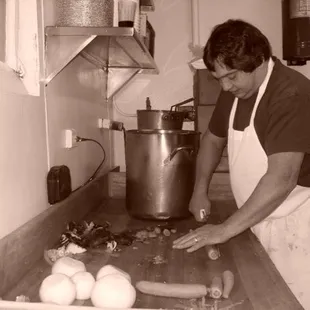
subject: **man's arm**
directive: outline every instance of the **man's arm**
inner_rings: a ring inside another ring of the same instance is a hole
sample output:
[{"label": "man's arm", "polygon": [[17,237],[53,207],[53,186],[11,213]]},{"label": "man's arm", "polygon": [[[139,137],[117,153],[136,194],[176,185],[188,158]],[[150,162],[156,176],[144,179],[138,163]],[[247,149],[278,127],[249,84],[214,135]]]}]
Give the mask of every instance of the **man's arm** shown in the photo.
[{"label": "man's arm", "polygon": [[225,234],[230,239],[247,229],[255,225],[264,219],[274,211],[287,197],[296,186],[301,165],[304,157],[304,153],[296,152],[286,152],[270,155],[268,158],[268,169],[265,175],[261,179],[254,191],[245,204],[223,223],[225,230],[224,236]]},{"label": "man's arm", "polygon": [[208,129],[204,134],[202,139],[200,143],[200,146],[197,158],[196,169],[196,177],[195,182],[194,193],[206,193],[209,187],[210,182],[214,171],[219,163],[224,149],[227,143],[227,138],[218,137],[212,134]]}]

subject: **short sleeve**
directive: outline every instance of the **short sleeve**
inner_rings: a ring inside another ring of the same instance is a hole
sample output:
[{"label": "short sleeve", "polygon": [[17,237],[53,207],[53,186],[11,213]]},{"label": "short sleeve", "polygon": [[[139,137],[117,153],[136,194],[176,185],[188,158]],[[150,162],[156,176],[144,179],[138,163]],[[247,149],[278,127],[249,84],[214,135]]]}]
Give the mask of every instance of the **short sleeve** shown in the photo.
[{"label": "short sleeve", "polygon": [[265,140],[265,148],[267,155],[282,152],[299,152],[310,153],[310,98],[306,95],[297,95],[297,94],[281,100],[272,105],[270,111]]},{"label": "short sleeve", "polygon": [[211,133],[219,137],[227,137],[228,133],[228,129],[229,117],[232,106],[233,105],[234,97],[231,93],[227,92],[221,91],[209,124],[209,129]]}]

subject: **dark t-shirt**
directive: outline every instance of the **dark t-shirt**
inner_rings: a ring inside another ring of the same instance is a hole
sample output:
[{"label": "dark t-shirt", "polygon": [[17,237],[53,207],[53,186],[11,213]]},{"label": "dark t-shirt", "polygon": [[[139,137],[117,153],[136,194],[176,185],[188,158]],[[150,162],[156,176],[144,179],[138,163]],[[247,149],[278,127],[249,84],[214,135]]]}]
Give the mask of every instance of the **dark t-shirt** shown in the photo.
[{"label": "dark t-shirt", "polygon": [[[267,155],[283,152],[304,152],[305,154],[298,180],[298,185],[310,187],[310,80],[298,72],[282,64],[278,59],[274,58],[275,65],[266,90],[258,106],[254,121],[254,125],[260,142]],[[217,102],[215,109],[209,124],[209,130],[215,135],[221,137],[227,137],[229,118],[234,99],[234,97],[231,93],[222,91]],[[235,130],[243,131],[249,124],[251,113],[254,106],[257,93],[245,100],[239,99],[233,126]]]}]

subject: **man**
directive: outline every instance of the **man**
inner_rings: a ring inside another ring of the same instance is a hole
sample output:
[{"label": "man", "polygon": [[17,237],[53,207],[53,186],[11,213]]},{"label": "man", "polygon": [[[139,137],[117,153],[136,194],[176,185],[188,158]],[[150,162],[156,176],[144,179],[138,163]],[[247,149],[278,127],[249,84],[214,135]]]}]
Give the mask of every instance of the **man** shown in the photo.
[{"label": "man", "polygon": [[207,193],[212,175],[220,160],[224,148],[228,143],[228,153],[231,185],[238,210],[224,222],[218,225],[207,224],[176,240],[173,247],[179,249],[187,248],[188,253],[207,245],[223,243],[249,228],[255,233],[292,291],[306,309],[310,309],[310,138],[310,81],[298,72],[281,64],[279,60],[272,56],[271,48],[267,38],[254,26],[240,20],[230,20],[214,28],[204,50],[204,63],[223,88],[217,103],[208,128],[202,139],[197,161],[195,188],[190,203],[190,210],[199,222],[202,209],[208,216],[211,206]]}]

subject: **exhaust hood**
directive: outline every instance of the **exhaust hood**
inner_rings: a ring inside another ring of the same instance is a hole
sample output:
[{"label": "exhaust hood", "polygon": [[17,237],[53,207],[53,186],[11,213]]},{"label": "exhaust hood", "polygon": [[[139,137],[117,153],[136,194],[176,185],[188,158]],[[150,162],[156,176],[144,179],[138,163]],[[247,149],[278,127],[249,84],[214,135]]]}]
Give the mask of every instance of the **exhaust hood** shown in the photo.
[{"label": "exhaust hood", "polygon": [[46,85],[51,81],[74,59],[79,55],[106,73],[105,85],[102,86],[106,88],[106,99],[110,98],[114,95],[135,76],[140,73],[155,74],[160,73],[153,58],[144,44],[140,35],[136,32],[134,28],[120,27],[109,27],[105,28],[95,27],[46,27],[45,32],[45,58],[46,64],[44,81]]}]

